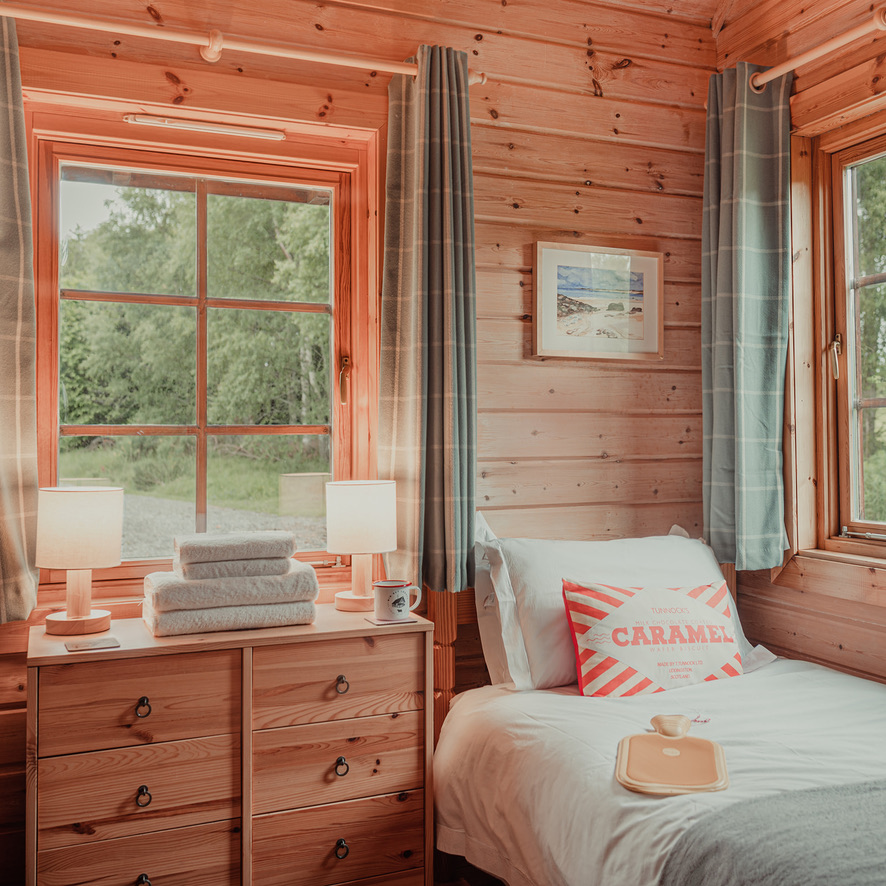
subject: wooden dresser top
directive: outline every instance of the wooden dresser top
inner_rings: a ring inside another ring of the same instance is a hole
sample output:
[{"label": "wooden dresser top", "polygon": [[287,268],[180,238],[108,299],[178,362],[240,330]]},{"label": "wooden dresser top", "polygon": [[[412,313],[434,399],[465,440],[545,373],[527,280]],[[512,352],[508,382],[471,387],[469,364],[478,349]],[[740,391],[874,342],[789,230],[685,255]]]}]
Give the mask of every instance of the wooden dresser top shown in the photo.
[{"label": "wooden dresser top", "polygon": [[[114,619],[108,632],[78,636],[47,635],[42,626],[31,627],[29,635],[27,665],[31,667],[69,663],[85,660],[112,660],[216,649],[230,649],[363,635],[370,633],[375,635],[433,631],[433,622],[412,613],[412,621],[402,624],[375,625],[367,620],[371,613],[338,611],[332,604],[316,604],[317,616],[314,624],[248,630],[193,634],[170,637],[154,637],[141,618]],[[116,637],[121,646],[80,652],[69,652],[65,647],[66,642],[109,637]]]}]

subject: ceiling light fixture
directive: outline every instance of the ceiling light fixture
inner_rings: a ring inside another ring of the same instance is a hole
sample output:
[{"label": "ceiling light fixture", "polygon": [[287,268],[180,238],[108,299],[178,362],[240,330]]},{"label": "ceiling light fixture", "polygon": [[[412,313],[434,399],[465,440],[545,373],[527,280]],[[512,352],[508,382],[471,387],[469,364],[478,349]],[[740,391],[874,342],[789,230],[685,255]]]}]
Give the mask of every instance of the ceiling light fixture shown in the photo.
[{"label": "ceiling light fixture", "polygon": [[280,141],[286,139],[285,131],[215,123],[193,120],[145,115],[137,115],[131,114],[123,116],[125,121],[132,124],[166,127],[191,131],[212,133]]}]

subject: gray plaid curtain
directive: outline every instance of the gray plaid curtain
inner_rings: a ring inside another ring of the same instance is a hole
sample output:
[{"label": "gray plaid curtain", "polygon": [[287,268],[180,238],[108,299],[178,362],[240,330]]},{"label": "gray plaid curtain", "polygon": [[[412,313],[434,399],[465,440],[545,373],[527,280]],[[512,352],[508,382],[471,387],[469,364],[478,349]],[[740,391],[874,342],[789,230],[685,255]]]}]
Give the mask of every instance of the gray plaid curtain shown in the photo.
[{"label": "gray plaid curtain", "polygon": [[16,33],[13,19],[0,18],[2,32],[0,102],[0,165],[2,172],[0,179],[0,623],[26,619],[36,604],[36,583],[33,569],[37,494],[35,368],[36,329],[33,278],[31,216],[25,134]]},{"label": "gray plaid curtain", "polygon": [[758,95],[749,86],[750,75],[761,68],[741,62],[736,69],[712,76],[709,85],[702,243],[703,512],[705,535],[721,562],[734,562],[738,570],[768,568],[781,564],[788,542],[784,526],[782,434],[786,354],[788,339],[790,272],[790,74],[771,83]]},{"label": "gray plaid curtain", "polygon": [[399,550],[387,556],[388,575],[421,583],[430,590],[459,592],[473,583],[473,533],[476,451],[476,346],[473,193],[466,53],[442,47],[420,46],[417,57],[418,76],[394,76],[389,88],[389,113],[384,268],[381,309],[381,360],[379,422],[379,477],[397,480]]}]

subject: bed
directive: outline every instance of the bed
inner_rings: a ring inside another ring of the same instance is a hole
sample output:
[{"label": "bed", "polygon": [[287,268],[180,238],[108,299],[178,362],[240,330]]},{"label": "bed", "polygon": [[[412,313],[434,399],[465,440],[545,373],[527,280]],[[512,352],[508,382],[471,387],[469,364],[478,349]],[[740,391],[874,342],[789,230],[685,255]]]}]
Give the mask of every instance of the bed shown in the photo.
[{"label": "bed", "polygon": [[[482,521],[478,541],[477,609],[484,654],[494,684],[458,694],[441,730],[434,763],[437,846],[514,886],[796,886],[882,886],[886,881],[886,686],[804,662],[780,659],[747,643],[728,595],[725,599],[743,661],[740,676],[706,678],[629,695],[582,695],[576,677],[589,689],[575,663],[579,649],[564,610],[563,578],[583,570],[594,579],[639,587],[715,581],[721,574],[711,552],[696,542],[666,538],[582,543],[495,539]],[[724,748],[730,785],[724,790],[667,797],[625,790],[614,777],[619,739],[649,730],[653,715],[679,713],[691,719],[691,735],[715,740]]]}]

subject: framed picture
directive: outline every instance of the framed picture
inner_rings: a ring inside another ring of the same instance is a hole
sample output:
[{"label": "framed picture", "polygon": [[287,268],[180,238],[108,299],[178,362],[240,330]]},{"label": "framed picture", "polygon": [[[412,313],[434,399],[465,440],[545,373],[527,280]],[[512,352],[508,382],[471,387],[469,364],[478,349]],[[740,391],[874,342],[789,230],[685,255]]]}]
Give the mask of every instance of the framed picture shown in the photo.
[{"label": "framed picture", "polygon": [[663,358],[663,253],[537,241],[534,274],[535,301],[533,355],[541,357],[557,357],[655,361]]}]

